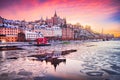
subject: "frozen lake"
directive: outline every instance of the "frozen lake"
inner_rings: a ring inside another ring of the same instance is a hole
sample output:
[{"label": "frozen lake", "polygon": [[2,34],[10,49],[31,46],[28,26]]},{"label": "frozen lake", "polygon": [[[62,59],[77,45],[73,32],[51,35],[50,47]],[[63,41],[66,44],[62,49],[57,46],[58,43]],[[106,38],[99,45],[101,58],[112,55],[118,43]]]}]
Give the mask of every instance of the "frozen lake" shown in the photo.
[{"label": "frozen lake", "polygon": [[[69,44],[56,44],[49,46],[40,47],[34,46],[29,46],[22,47],[25,49],[23,50],[14,50],[4,51],[0,51],[0,80],[119,80],[120,78],[120,41],[118,40],[116,41],[109,41],[89,42],[82,42],[84,43],[78,42],[73,42]],[[45,52],[58,51],[67,50],[70,49],[75,49],[78,51],[65,55],[61,56],[64,57],[64,60],[60,59],[41,60],[37,59],[34,57],[26,57],[33,54],[44,54]]]}]

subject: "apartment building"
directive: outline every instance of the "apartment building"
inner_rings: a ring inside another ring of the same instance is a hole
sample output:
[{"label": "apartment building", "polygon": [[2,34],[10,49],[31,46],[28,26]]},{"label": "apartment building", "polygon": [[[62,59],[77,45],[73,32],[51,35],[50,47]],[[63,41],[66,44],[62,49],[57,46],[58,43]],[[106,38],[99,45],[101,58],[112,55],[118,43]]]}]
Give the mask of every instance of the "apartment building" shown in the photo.
[{"label": "apartment building", "polygon": [[0,27],[0,40],[2,41],[3,40],[7,42],[16,42],[18,38],[17,35],[18,37],[19,29],[17,28],[10,28],[4,27]]}]

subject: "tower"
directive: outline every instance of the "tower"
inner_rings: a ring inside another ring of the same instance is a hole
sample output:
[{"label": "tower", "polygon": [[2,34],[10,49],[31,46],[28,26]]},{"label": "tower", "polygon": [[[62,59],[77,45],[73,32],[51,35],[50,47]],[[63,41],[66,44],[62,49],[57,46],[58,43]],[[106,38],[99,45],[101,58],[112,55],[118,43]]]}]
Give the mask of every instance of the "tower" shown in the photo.
[{"label": "tower", "polygon": [[55,17],[57,17],[57,14],[55,10],[54,18]]},{"label": "tower", "polygon": [[53,17],[53,25],[57,25],[58,23],[58,17],[56,11],[55,12],[55,13]]}]

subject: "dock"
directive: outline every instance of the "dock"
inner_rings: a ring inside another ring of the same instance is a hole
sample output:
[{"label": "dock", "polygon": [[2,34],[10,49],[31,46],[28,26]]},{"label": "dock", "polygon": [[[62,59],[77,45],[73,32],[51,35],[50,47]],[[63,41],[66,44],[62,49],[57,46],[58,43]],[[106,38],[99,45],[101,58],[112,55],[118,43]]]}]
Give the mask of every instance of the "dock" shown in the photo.
[{"label": "dock", "polygon": [[10,50],[21,49],[23,49],[19,47],[26,46],[31,46],[31,44],[22,42],[16,42],[12,43],[11,42],[7,43],[0,43],[0,50]]}]

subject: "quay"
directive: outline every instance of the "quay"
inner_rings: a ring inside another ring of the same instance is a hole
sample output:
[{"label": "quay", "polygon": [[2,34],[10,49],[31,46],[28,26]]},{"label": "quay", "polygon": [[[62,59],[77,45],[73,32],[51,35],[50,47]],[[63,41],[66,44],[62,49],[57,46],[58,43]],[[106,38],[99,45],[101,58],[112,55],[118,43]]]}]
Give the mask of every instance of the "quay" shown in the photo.
[{"label": "quay", "polygon": [[21,49],[23,49],[19,47],[26,46],[31,46],[31,44],[24,42],[13,42],[15,43],[11,42],[13,43],[9,42],[5,42],[7,43],[0,43],[0,50],[10,50]]}]

